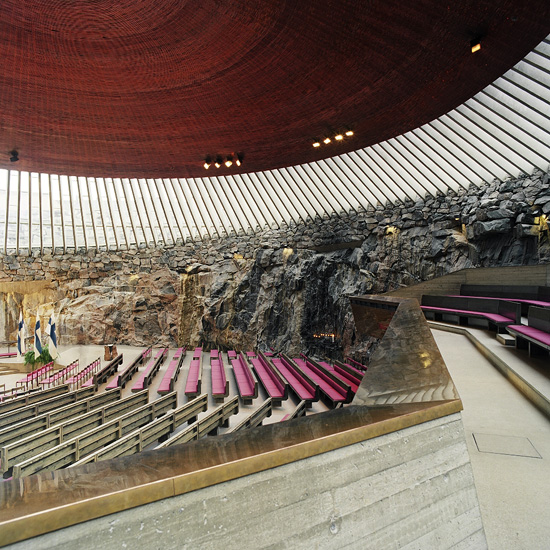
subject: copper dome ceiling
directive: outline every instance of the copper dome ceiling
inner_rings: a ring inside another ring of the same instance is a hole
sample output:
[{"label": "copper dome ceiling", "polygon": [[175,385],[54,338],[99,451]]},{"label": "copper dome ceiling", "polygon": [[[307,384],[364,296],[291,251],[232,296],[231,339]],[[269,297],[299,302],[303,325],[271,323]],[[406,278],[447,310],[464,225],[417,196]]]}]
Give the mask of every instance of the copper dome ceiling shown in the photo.
[{"label": "copper dome ceiling", "polygon": [[[242,168],[220,169],[219,174],[260,171],[309,162],[371,145],[418,127],[455,108],[498,77],[530,51],[550,30],[550,4],[547,0],[442,2],[435,0],[406,1],[370,0],[279,1],[163,0],[47,0],[28,2],[4,0],[0,17],[0,74],[1,142],[0,168],[87,176],[200,177],[208,175],[202,166],[204,156],[244,152]],[[311,140],[348,127],[354,130],[353,138],[314,149]],[[469,42],[479,36],[482,40],[482,50],[472,55]],[[18,151],[19,162],[9,163],[12,150]]]}]

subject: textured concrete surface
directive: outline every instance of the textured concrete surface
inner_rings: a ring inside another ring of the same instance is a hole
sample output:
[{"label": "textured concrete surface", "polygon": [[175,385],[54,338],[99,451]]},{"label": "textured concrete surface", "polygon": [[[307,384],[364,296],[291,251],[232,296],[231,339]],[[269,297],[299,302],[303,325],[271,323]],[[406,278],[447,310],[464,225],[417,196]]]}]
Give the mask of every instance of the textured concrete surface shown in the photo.
[{"label": "textured concrete surface", "polygon": [[486,548],[485,538],[460,413],[394,433],[259,473],[78,525],[14,545],[13,549],[56,548],[98,548],[169,549],[222,548],[226,550],[247,548],[356,548],[360,549],[405,548],[411,549]]},{"label": "textured concrete surface", "polygon": [[[464,407],[463,416],[464,426],[488,543],[491,550],[542,550],[550,547],[550,420],[537,409],[490,364],[464,336],[438,330],[433,330],[434,336],[461,397]],[[527,438],[541,458],[491,452],[481,452],[475,442],[473,433],[513,438]],[[534,383],[547,383],[536,370],[529,375],[526,370],[533,361],[521,359],[515,350],[496,344],[495,334],[484,331],[476,331],[476,337],[483,338],[483,343],[491,345],[491,350],[521,370],[522,375],[529,376]]]}]

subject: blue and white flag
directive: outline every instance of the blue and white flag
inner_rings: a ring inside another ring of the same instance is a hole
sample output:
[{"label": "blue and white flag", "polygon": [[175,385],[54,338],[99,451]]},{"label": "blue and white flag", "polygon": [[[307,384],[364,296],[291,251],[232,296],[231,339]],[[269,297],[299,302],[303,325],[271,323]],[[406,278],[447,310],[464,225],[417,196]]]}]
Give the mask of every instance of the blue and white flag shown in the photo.
[{"label": "blue and white flag", "polygon": [[19,356],[23,356],[25,353],[25,326],[24,324],[22,311],[21,309],[19,318],[17,338],[17,347]]},{"label": "blue and white flag", "polygon": [[57,349],[56,325],[52,315],[49,320],[48,324],[46,328],[46,332],[49,336],[50,340],[49,347],[49,351],[52,359],[56,359],[59,355]]},{"label": "blue and white flag", "polygon": [[42,352],[41,337],[40,322],[40,321],[37,317],[35,328],[34,350],[35,360]]}]

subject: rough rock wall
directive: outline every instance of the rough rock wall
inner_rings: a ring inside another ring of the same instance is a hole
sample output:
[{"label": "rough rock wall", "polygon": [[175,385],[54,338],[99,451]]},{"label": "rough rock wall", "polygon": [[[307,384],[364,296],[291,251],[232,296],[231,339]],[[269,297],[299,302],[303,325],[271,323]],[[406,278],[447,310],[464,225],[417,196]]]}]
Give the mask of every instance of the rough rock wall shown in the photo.
[{"label": "rough rock wall", "polygon": [[[241,349],[257,346],[291,352],[306,351],[334,357],[353,346],[354,338],[348,295],[383,292],[465,268],[546,263],[550,260],[548,226],[543,214],[550,214],[549,173],[537,173],[512,180],[496,181],[484,187],[397,204],[370,208],[364,211],[272,229],[267,228],[258,233],[187,243],[180,247],[109,252],[93,251],[70,254],[34,253],[30,256],[0,255],[0,297],[4,326],[0,325],[0,339],[14,339],[18,306],[23,305],[26,319],[35,312],[24,306],[24,296],[6,299],[13,281],[47,280],[56,298],[41,305],[41,316],[55,310],[64,343],[88,342],[93,343],[114,342],[138,345],[183,343]],[[314,338],[318,333],[335,334],[335,338]]]}]

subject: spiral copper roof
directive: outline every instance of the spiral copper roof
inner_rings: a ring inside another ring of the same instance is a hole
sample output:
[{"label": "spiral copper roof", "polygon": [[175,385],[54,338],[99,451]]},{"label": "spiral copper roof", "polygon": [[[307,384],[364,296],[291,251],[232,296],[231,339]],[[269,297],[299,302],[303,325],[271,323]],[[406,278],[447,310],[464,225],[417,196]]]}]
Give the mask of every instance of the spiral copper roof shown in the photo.
[{"label": "spiral copper roof", "polygon": [[[243,166],[218,169],[220,175],[262,171],[310,162],[373,145],[424,125],[465,102],[524,57],[550,32],[550,3],[546,0],[499,0],[447,2],[436,0],[400,1],[378,0],[233,0],[229,2],[218,0],[43,0],[31,2],[4,0],[0,12],[0,168],[81,176],[140,177],[204,177],[203,157],[243,152]],[[348,128],[354,130],[354,137],[313,149],[312,141]],[[472,55],[469,41],[480,37],[482,50]],[[18,153],[19,162],[10,164],[13,149]]]}]

